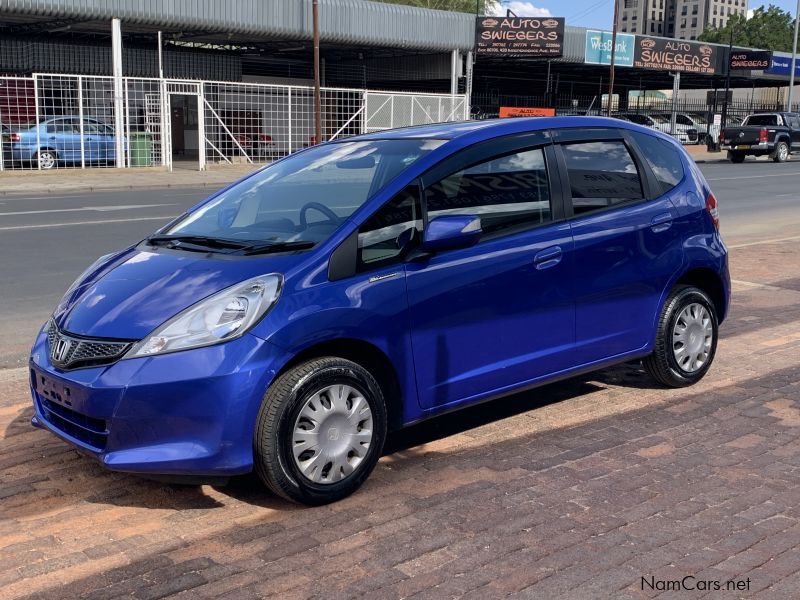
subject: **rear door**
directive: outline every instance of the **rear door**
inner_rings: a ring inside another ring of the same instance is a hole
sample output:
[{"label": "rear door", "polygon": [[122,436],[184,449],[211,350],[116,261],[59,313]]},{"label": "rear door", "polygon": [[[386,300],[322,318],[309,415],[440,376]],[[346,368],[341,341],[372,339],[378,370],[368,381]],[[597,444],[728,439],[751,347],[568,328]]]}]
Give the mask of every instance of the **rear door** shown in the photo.
[{"label": "rear door", "polygon": [[574,314],[569,269],[572,247],[569,225],[564,222],[560,188],[553,151],[548,138],[541,133],[497,139],[461,152],[423,177],[426,224],[440,215],[479,215],[484,234],[480,242],[472,247],[419,256],[405,264],[417,385],[421,405],[425,408],[476,400],[568,368],[574,341]]},{"label": "rear door", "polygon": [[[663,290],[682,263],[683,255],[679,233],[673,223],[678,216],[673,204],[638,151],[633,134],[613,129],[592,131],[565,130],[556,134],[556,147],[563,179],[569,182],[570,198],[566,210],[575,244],[571,259],[573,275],[573,294],[576,305],[576,362],[582,365],[599,362],[641,349],[652,339],[654,318]],[[646,143],[654,139],[663,153],[669,151],[671,143],[643,133],[634,136]]]}]

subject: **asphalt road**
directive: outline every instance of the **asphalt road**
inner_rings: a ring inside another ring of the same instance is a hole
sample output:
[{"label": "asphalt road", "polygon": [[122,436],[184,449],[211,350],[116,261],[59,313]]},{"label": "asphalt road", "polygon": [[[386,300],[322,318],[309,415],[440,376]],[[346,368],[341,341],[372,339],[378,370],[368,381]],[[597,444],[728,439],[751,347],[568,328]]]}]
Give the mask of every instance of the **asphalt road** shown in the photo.
[{"label": "asphalt road", "polygon": [[[172,217],[211,193],[209,188],[100,192],[72,195],[43,194],[34,196],[0,196],[0,347],[0,368],[24,365],[33,335],[50,313],[65,289],[95,258],[143,238]],[[713,163],[700,165],[719,201],[723,233],[728,244],[747,244],[767,240],[800,236],[800,160],[781,165],[759,160],[738,165]]]}]

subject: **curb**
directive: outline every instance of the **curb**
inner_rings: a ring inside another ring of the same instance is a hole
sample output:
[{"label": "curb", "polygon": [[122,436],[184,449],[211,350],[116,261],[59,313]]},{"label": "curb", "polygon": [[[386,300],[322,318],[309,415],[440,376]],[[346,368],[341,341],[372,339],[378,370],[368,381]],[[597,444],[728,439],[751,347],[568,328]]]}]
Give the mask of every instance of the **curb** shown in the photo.
[{"label": "curb", "polygon": [[68,194],[78,192],[122,191],[190,188],[200,188],[213,187],[220,188],[229,184],[236,179],[232,179],[228,181],[211,182],[174,183],[154,184],[134,184],[107,186],[103,185],[89,186],[84,185],[67,188],[55,188],[51,187],[26,190],[20,190],[0,191],[0,197],[25,195],[34,194],[52,194],[61,193]]}]

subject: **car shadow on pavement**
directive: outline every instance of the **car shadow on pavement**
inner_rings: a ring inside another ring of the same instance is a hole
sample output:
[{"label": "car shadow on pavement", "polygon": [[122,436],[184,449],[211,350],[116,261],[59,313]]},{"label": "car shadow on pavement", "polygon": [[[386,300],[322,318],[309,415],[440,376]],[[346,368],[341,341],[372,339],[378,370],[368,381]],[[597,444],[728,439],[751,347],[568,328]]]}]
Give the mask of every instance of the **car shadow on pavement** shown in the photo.
[{"label": "car shadow on pavement", "polygon": [[[80,482],[82,499],[87,502],[107,505],[159,509],[200,509],[223,508],[224,504],[206,494],[202,485],[157,481],[134,475],[107,471],[90,458],[83,456],[49,433],[33,431],[30,424],[33,408],[25,408],[11,421],[5,431],[5,440],[24,434],[48,436],[35,446],[42,462],[57,460],[74,463],[70,470],[71,476],[60,482],[47,479],[54,493],[48,499],[50,507],[62,497],[65,504],[73,502],[76,482]],[[627,363],[589,374],[553,383],[436,417],[389,434],[384,450],[384,456],[401,452],[414,453],[414,448],[529,411],[604,390],[607,384],[641,389],[656,387],[638,363]],[[268,492],[254,473],[231,478],[226,484],[213,484],[212,488],[225,495],[250,505],[279,510],[294,510],[299,507]],[[33,472],[37,471],[34,458],[26,461]],[[31,514],[36,513],[37,507],[34,502],[30,507]]]}]

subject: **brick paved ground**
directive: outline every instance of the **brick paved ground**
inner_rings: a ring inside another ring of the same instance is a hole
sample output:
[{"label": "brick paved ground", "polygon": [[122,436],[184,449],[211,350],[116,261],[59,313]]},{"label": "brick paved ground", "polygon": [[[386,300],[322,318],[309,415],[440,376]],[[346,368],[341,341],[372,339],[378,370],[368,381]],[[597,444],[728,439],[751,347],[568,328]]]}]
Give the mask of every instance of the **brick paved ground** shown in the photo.
[{"label": "brick paved ground", "polygon": [[[674,391],[654,388],[637,367],[625,366],[541,389],[418,427],[392,439],[392,448],[361,492],[333,506],[305,510],[272,498],[246,480],[227,488],[169,486],[105,472],[47,433],[31,429],[24,371],[0,371],[0,598],[46,598],[177,597],[448,597],[495,598],[514,591],[531,598],[655,597],[660,592],[640,590],[642,575],[669,581],[692,573],[702,580],[750,579],[750,591],[719,593],[711,597],[800,598],[800,258],[800,242],[734,248],[735,304],[709,378],[694,388]],[[684,599],[702,594],[671,594]]]}]

